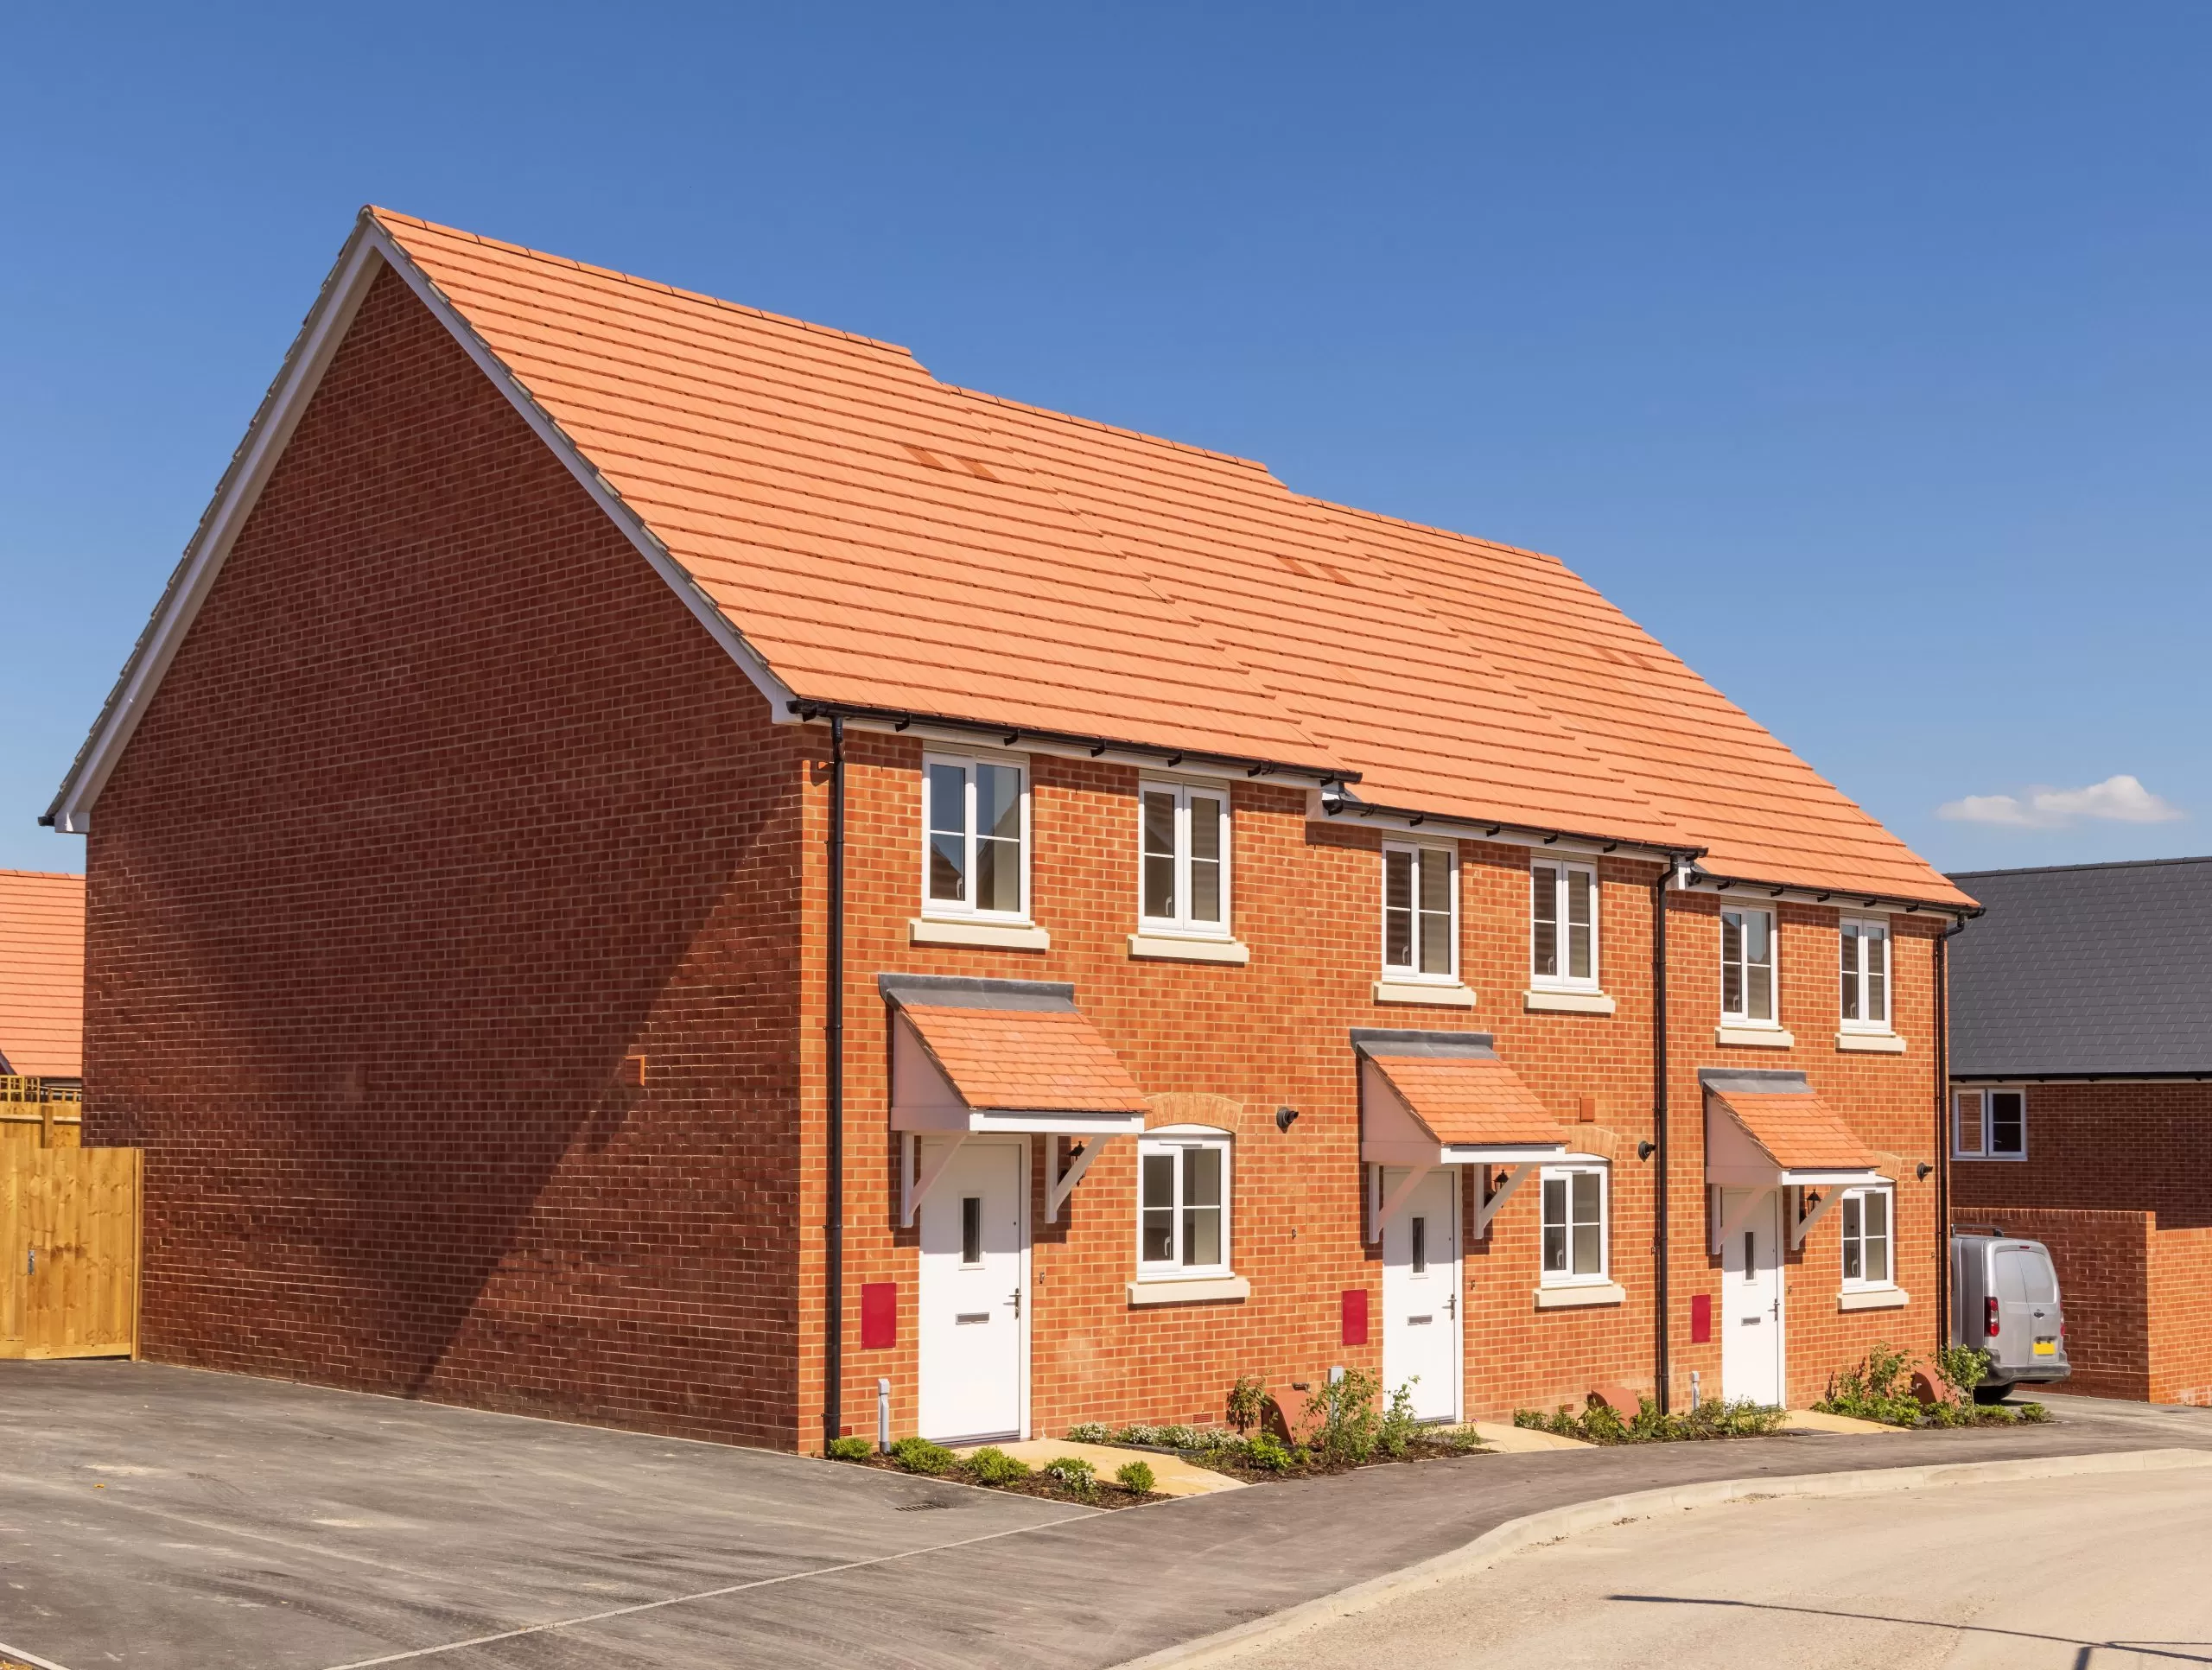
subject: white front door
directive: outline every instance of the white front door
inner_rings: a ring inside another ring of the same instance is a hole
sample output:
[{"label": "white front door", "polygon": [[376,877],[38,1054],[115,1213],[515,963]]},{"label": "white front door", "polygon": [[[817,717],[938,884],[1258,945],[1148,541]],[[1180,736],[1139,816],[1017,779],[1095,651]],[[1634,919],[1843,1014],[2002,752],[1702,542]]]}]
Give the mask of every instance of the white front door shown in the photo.
[{"label": "white front door", "polygon": [[[1460,1413],[1461,1347],[1457,1167],[1431,1171],[1398,1215],[1385,1227],[1383,1236],[1382,1308],[1383,1385],[1386,1395],[1410,1381],[1414,1413],[1422,1420],[1457,1420]],[[1387,1200],[1408,1175],[1403,1170],[1384,1170],[1382,1197]]]},{"label": "white front door", "polygon": [[[922,1203],[919,1213],[920,1265],[918,1300],[919,1428],[923,1436],[940,1440],[1021,1436],[1024,1426],[1027,1150],[1020,1142],[969,1140],[963,1144]],[[919,1159],[924,1174],[943,1150],[938,1142],[924,1142]]]},{"label": "white front door", "polygon": [[[1722,1250],[1722,1378],[1724,1396],[1731,1400],[1747,1398],[1764,1406],[1780,1406],[1784,1400],[1783,1335],[1783,1290],[1777,1208],[1779,1191],[1762,1191],[1764,1197],[1751,1204],[1746,1190],[1722,1191],[1722,1222],[1737,1226],[1728,1231]],[[1748,1216],[1735,1222],[1749,1203]]]}]

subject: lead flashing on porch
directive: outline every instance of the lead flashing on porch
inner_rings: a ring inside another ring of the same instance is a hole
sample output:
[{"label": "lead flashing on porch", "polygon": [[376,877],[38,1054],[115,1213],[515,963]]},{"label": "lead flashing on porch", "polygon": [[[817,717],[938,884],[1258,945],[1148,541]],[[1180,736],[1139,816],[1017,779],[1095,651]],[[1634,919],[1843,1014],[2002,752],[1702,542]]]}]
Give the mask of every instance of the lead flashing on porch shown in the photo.
[{"label": "lead flashing on porch", "polygon": [[973,977],[883,973],[876,977],[880,995],[895,1008],[910,1003],[938,1007],[1020,1011],[1074,1011],[1074,986],[1071,983]]},{"label": "lead flashing on porch", "polygon": [[1350,1029],[1349,1038],[1357,1052],[1370,1058],[1382,1056],[1495,1058],[1494,1035],[1487,1032],[1357,1028]]}]

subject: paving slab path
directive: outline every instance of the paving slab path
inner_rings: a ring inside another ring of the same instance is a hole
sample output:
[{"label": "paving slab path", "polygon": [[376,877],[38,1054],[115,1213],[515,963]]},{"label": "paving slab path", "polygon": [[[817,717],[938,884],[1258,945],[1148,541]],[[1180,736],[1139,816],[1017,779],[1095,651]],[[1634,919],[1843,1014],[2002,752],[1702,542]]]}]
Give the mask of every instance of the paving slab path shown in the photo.
[{"label": "paving slab path", "polygon": [[1696,1480],[2174,1446],[2212,1448],[2212,1412],[2049,1399],[2063,1419],[2045,1427],[1857,1437],[1806,1432],[1753,1440],[1477,1457],[1388,1467],[1105,1513],[795,1457],[144,1364],[0,1362],[0,1651],[73,1670],[144,1664],[168,1670],[326,1670],[387,1664],[474,1670],[715,1670],[755,1661],[789,1666],[1112,1666],[1312,1599],[1453,1549],[1511,1518],[1563,1503]]}]

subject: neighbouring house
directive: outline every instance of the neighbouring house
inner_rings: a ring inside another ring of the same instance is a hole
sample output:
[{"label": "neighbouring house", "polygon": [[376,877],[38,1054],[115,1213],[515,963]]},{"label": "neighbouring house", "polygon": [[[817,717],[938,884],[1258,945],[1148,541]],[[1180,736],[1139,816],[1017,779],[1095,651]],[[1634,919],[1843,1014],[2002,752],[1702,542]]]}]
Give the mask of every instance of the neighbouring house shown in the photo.
[{"label": "neighbouring house", "polygon": [[1591,1387],[1800,1402],[1877,1340],[1932,1348],[1941,1334],[1942,932],[1974,904],[1555,559],[1300,496],[1258,464],[969,391],[934,379],[906,350],[383,212],[365,210],[48,817],[88,837],[90,1128],[146,1152],[143,1349],[171,1361],[790,1448],[876,1424],[946,1438],[1060,1432],[1077,1419],[1216,1419],[1231,1381],[1255,1373],[1286,1397],[1341,1365],[1376,1373],[1437,1419],[1580,1400]]},{"label": "neighbouring house", "polygon": [[1961,873],[1952,879],[1982,900],[1988,913],[1953,942],[1951,1213],[1955,1227],[1989,1224],[2048,1244],[2060,1278],[2074,1392],[2156,1401],[2212,1404],[2212,857]]},{"label": "neighbouring house", "polygon": [[11,1101],[73,1100],[82,1079],[86,878],[77,874],[0,870],[0,1080]]}]

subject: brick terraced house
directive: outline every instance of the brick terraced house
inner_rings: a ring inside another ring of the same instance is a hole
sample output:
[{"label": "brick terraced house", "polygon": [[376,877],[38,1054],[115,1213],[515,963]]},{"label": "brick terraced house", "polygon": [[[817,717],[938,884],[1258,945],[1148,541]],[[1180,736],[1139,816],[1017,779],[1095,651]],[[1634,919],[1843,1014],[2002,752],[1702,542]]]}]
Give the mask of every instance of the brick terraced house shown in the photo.
[{"label": "brick terraced house", "polygon": [[1953,943],[1951,1218],[1957,1228],[1992,1226],[2048,1245],[2059,1278],[2073,1373],[2062,1389],[2128,1399],[2212,1405],[2212,858],[1980,872],[1953,877],[1984,901],[1987,914]]},{"label": "brick terraced house", "polygon": [[81,1076],[86,879],[78,874],[0,870],[0,1079],[10,1082],[0,1094],[73,1095]]},{"label": "brick terraced house", "polygon": [[1077,1419],[1212,1419],[1240,1374],[1285,1393],[1343,1364],[1376,1371],[1437,1419],[1579,1400],[1593,1386],[1802,1402],[1875,1340],[1933,1346],[1941,1318],[1942,931],[1974,904],[1554,559],[1301,497],[1259,465],[945,385],[900,349],[378,211],[365,212],[48,817],[89,837],[88,1140],[146,1148],[144,1350],[176,1362],[789,1448],[874,1425],[880,1381],[900,1434],[1056,1434]]}]

